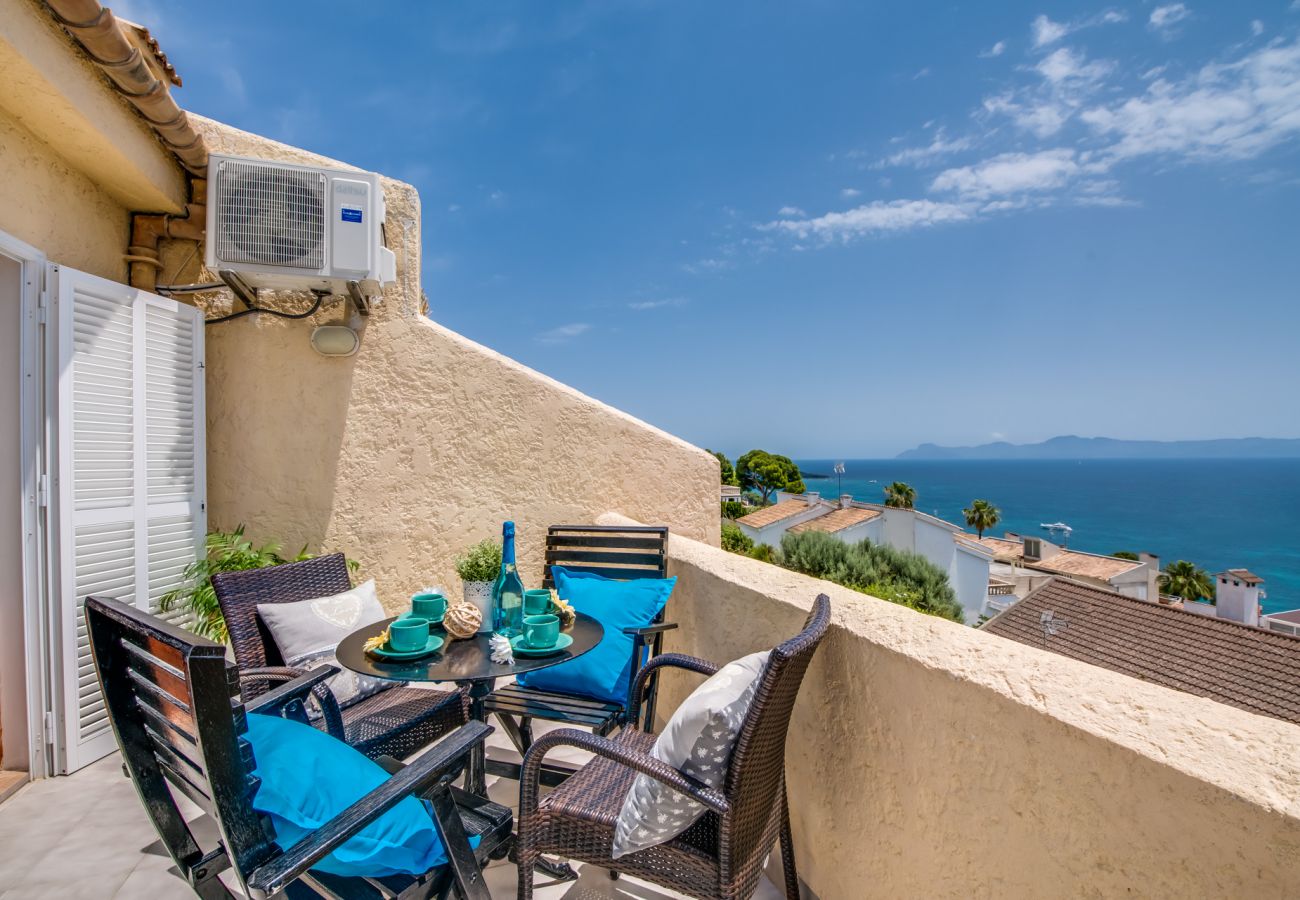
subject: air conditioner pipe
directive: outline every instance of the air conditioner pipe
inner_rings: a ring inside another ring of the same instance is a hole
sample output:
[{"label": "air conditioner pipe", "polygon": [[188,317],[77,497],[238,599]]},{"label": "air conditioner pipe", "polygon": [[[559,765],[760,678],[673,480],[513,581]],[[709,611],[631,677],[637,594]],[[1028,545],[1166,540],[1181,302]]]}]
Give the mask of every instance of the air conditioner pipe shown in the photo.
[{"label": "air conditioner pipe", "polygon": [[162,266],[159,257],[159,244],[162,239],[188,240],[202,243],[205,238],[206,210],[206,179],[195,178],[190,181],[191,202],[186,204],[186,215],[182,217],[165,214],[133,213],[130,242],[126,258],[129,264],[129,284],[139,289],[154,292],[157,282],[157,275]]}]

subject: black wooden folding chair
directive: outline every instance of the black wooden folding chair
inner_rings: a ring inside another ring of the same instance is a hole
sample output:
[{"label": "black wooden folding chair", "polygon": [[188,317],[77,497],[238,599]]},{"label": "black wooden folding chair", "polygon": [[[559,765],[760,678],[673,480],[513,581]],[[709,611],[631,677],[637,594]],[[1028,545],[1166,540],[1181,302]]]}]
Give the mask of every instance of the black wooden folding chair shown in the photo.
[{"label": "black wooden folding chair", "polygon": [[[274,844],[272,823],[251,805],[259,783],[253,751],[246,737],[246,712],[283,715],[306,722],[304,702],[313,687],[338,670],[326,666],[263,694],[247,705],[240,701],[238,670],[225,659],[225,647],[170,625],[118,600],[87,598],[84,613],[98,676],[126,769],[163,843],[186,882],[203,898],[237,897],[219,876],[228,869],[235,888],[245,897],[440,898],[455,892],[467,900],[489,900],[481,867],[511,837],[512,817],[510,809],[464,793],[452,785],[470,753],[493,729],[476,721],[461,727],[405,767],[390,758],[380,762],[394,775],[287,851]],[[435,826],[450,862],[417,878],[346,878],[310,871],[312,867],[409,794],[430,802]],[[215,824],[219,838],[201,847],[171,792],[178,791],[199,806]],[[471,849],[469,837],[479,836],[478,849]]]},{"label": "black wooden folding chair", "polygon": [[[663,632],[676,628],[676,624],[665,622],[662,611],[648,627],[624,629],[633,639],[631,675],[628,701],[614,703],[525,687],[512,682],[496,690],[483,701],[486,712],[495,713],[507,734],[522,755],[533,742],[531,720],[538,719],[589,728],[596,734],[604,737],[636,717],[630,696],[638,671],[650,658],[661,652]],[[553,565],[584,573],[593,573],[617,580],[667,577],[667,526],[637,526],[561,525],[548,528],[543,587],[554,588]],[[554,787],[577,769],[557,763],[548,763],[542,770],[543,783]],[[652,678],[643,696],[644,722],[654,722],[658,678]],[[487,761],[487,773],[518,780],[521,766],[498,760]]]}]

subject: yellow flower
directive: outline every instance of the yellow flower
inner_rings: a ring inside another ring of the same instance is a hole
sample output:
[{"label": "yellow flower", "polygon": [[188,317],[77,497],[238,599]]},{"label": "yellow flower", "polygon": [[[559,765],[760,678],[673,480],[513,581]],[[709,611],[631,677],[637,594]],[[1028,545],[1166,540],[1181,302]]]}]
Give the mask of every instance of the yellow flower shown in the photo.
[{"label": "yellow flower", "polygon": [[364,651],[370,651],[385,646],[389,641],[389,631],[386,629],[378,635],[367,639],[364,645]]}]

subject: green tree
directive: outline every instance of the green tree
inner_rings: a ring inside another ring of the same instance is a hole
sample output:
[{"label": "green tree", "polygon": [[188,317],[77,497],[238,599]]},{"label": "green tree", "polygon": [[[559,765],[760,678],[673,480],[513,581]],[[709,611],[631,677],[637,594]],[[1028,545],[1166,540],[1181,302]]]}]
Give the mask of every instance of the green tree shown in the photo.
[{"label": "green tree", "polygon": [[976,529],[978,537],[982,538],[983,532],[995,527],[1000,520],[1000,509],[983,499],[977,499],[972,502],[971,506],[963,510],[967,526]]},{"label": "green tree", "polygon": [[735,470],[741,487],[758,491],[764,504],[770,503],[771,495],[777,491],[799,494],[805,493],[806,489],[797,465],[788,457],[761,450],[751,450],[736,460]]},{"label": "green tree", "polygon": [[730,519],[738,519],[748,514],[751,510],[739,501],[728,500],[721,503],[721,514],[723,518]]},{"label": "green tree", "polygon": [[1168,565],[1159,577],[1159,588],[1162,593],[1193,602],[1202,599],[1214,599],[1214,586],[1212,578],[1204,570],[1189,561],[1179,560]]},{"label": "green tree", "polygon": [[857,544],[847,544],[828,534],[817,532],[783,535],[778,561],[780,565],[798,572],[825,579],[855,590],[930,614],[964,623],[964,615],[945,571],[918,554],[864,541]]},{"label": "green tree", "polygon": [[884,487],[885,505],[890,507],[910,509],[914,508],[916,493],[915,489],[905,482],[896,481]]},{"label": "green tree", "polygon": [[739,486],[739,482],[737,478],[735,469],[731,461],[721,452],[705,450],[716,457],[720,465],[721,485]]},{"label": "green tree", "polygon": [[1125,550],[1117,551],[1111,554],[1112,557],[1125,560],[1138,561],[1139,557],[1137,553]]}]

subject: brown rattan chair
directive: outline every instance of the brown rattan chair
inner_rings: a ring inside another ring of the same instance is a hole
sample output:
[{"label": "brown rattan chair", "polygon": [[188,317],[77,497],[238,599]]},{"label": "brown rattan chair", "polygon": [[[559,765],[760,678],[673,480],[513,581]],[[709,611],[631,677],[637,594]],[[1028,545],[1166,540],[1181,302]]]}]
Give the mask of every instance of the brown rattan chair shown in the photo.
[{"label": "brown rattan chair", "polygon": [[[255,698],[272,685],[299,678],[305,671],[286,666],[270,633],[257,613],[257,604],[295,602],[345,592],[352,587],[345,556],[341,553],[255,570],[214,574],[212,583],[228,629],[245,696]],[[388,687],[342,710],[324,685],[313,690],[322,710],[325,730],[375,760],[385,756],[402,759],[468,722],[468,695],[462,690],[447,692],[400,686]]]},{"label": "brown rattan chair", "polygon": [[[611,739],[572,729],[555,730],[538,738],[525,756],[520,792],[518,848],[519,898],[527,900],[533,896],[533,869],[544,852],[609,868],[614,876],[623,872],[693,897],[732,900],[750,897],[759,883],[766,856],[780,837],[788,899],[799,897],[784,781],[785,742],[791,714],[805,671],[830,622],[830,600],[819,594],[802,632],[774,648],[736,743],[722,790],[712,789],[649,755],[656,736],[636,728],[627,728]],[[663,844],[623,856],[617,861],[610,858],[617,817],[637,773],[647,774],[703,804],[709,811],[683,834]],[[592,752],[597,757],[543,798],[538,795],[542,760],[549,751],[564,744]],[[633,704],[640,703],[639,690],[654,671],[669,665],[711,675],[720,667],[692,657],[672,653],[657,656],[638,674]]]}]

